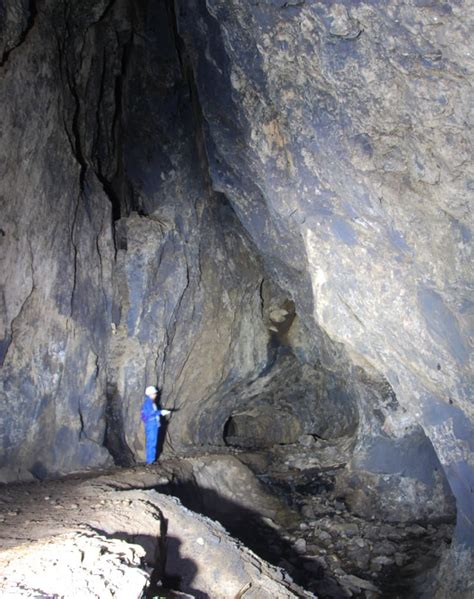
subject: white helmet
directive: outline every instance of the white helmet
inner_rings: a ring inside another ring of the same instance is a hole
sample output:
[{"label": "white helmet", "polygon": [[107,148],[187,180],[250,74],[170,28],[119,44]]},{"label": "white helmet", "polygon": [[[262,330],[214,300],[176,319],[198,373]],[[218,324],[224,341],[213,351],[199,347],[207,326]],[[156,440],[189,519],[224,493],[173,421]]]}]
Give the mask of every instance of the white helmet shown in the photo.
[{"label": "white helmet", "polygon": [[145,393],[147,396],[151,396],[157,393],[158,393],[158,389],[154,386],[149,386],[145,389]]}]

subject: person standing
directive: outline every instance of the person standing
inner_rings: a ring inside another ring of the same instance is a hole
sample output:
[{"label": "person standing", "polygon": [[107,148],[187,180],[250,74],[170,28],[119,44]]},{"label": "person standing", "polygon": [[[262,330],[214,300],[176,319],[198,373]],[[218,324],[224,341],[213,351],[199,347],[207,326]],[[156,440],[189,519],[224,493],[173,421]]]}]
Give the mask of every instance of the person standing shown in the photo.
[{"label": "person standing", "polygon": [[148,386],[145,390],[145,396],[141,411],[141,418],[144,424],[146,440],[146,463],[149,464],[155,462],[156,458],[161,416],[169,415],[172,411],[158,408],[158,398],[159,394],[158,389],[154,386]]}]

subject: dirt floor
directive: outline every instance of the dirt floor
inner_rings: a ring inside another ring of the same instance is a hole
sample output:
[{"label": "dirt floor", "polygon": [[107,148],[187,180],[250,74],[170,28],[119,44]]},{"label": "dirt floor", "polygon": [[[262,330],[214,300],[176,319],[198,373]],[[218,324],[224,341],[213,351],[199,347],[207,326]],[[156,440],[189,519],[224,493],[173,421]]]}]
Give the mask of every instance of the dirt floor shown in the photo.
[{"label": "dirt floor", "polygon": [[[0,488],[0,588],[3,596],[70,597],[103,596],[151,597],[158,587],[163,597],[166,589],[200,598],[266,597],[310,597],[333,598],[421,597],[420,589],[428,584],[430,573],[451,538],[453,523],[385,522],[375,514],[367,520],[351,512],[337,491],[337,476],[344,465],[345,447],[311,441],[259,451],[196,452],[184,457],[162,459],[158,464],[68,477],[59,480],[9,485]],[[203,533],[196,529],[210,523],[195,511],[219,521],[232,536],[228,536],[218,523],[215,531]],[[251,573],[241,578],[234,573],[253,560],[261,573],[253,579]],[[66,587],[44,580],[53,565],[58,578],[69,582]],[[214,540],[214,558],[208,553],[206,535]],[[169,495],[177,496],[193,513],[178,505]],[[220,571],[221,583],[209,581]],[[241,546],[240,541],[257,554],[258,558]]]}]

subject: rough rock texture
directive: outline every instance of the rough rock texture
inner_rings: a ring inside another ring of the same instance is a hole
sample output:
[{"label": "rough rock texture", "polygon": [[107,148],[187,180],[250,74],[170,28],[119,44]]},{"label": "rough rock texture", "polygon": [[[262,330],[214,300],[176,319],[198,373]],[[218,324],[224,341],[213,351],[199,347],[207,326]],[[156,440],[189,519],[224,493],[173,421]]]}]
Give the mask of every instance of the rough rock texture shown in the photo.
[{"label": "rough rock texture", "polygon": [[470,2],[320,2],[231,2],[216,0],[201,2],[180,2],[179,31],[191,56],[206,127],[206,144],[213,187],[227,195],[269,269],[284,288],[291,290],[297,313],[311,329],[321,327],[357,365],[380,372],[395,391],[400,408],[384,422],[387,435],[401,436],[408,423],[420,423],[434,444],[457,498],[459,513],[458,539],[472,543],[472,397],[470,390],[472,367],[469,321],[472,311],[470,253],[471,245],[473,174],[471,156],[472,107],[469,101],[473,71],[471,52],[473,9]]},{"label": "rough rock texture", "polygon": [[[104,433],[104,388],[106,380],[105,352],[110,328],[112,301],[111,278],[114,252],[112,243],[111,206],[97,177],[90,176],[86,167],[80,125],[85,114],[79,99],[83,82],[74,57],[84,43],[89,61],[95,53],[96,28],[90,28],[88,41],[66,30],[66,20],[75,21],[74,6],[39,3],[34,23],[21,44],[11,50],[1,69],[0,97],[2,106],[1,123],[2,136],[0,170],[2,306],[1,311],[1,377],[2,462],[29,468],[38,476],[44,476],[50,469],[67,471],[81,464],[100,465],[110,459],[102,444]],[[82,23],[76,23],[82,33],[100,19],[100,2]],[[113,135],[102,120],[103,131]]]},{"label": "rough rock texture", "polygon": [[[143,456],[143,433],[138,413],[145,383],[160,381],[168,406],[176,408],[174,428],[181,442],[209,441],[210,435],[221,437],[227,413],[213,426],[208,423],[214,404],[202,418],[204,403],[228,377],[237,381],[265,367],[267,356],[267,328],[261,317],[262,266],[225,198],[209,190],[195,138],[198,133],[192,100],[192,82],[182,73],[174,39],[171,16],[166,3],[60,3],[42,2],[33,28],[20,46],[9,54],[2,71],[2,103],[9,106],[2,114],[3,140],[16,140],[2,146],[2,329],[2,464],[32,471],[37,476],[106,464],[111,458],[104,445],[119,462],[131,462],[134,455]],[[21,84],[34,86],[35,94],[20,103],[29,123],[25,129],[17,117]],[[200,416],[205,435],[195,430]],[[36,77],[41,62],[42,77]]]},{"label": "rough rock texture", "polygon": [[[224,449],[218,454],[200,454],[160,461],[156,471],[149,468],[122,472],[118,484],[148,487],[156,481],[158,490],[178,496],[186,507],[219,521],[229,532],[262,557],[286,570],[298,584],[322,598],[333,599],[352,596],[364,588],[376,594],[365,597],[432,597],[444,584],[444,575],[440,578],[435,569],[450,542],[455,521],[455,506],[451,496],[442,485],[411,485],[408,478],[384,477],[385,489],[374,494],[369,475],[362,477],[361,484],[357,489],[365,500],[354,502],[344,467],[349,458],[351,446],[344,437],[332,443],[314,439],[311,444],[306,436],[299,443],[246,452]],[[404,492],[416,492],[416,502],[401,502],[396,482]],[[459,577],[469,576],[463,567]]]},{"label": "rough rock texture", "polygon": [[[145,384],[159,383],[165,406],[176,409],[168,425],[166,449],[181,452],[193,446],[256,445],[295,441],[300,434],[350,438],[344,486],[354,510],[365,504],[417,514],[418,500],[434,492],[444,509],[452,504],[446,478],[458,504],[457,547],[472,545],[473,416],[471,395],[472,353],[469,338],[470,298],[471,204],[474,176],[470,157],[472,56],[469,49],[473,11],[468,1],[310,2],[207,0],[112,0],[5,0],[0,7],[0,479],[40,477],[143,459],[143,436],[138,409]],[[365,498],[353,486],[367,485]]]},{"label": "rough rock texture", "polygon": [[279,498],[270,493],[256,477],[252,470],[233,455],[207,455],[196,457],[188,457],[165,465],[165,473],[169,473],[170,482],[161,488],[166,491],[181,498],[190,509],[213,518],[224,524],[232,533],[240,532],[239,538],[252,541],[253,528],[249,523],[256,515],[278,520],[283,523],[291,517],[287,505]]},{"label": "rough rock texture", "polygon": [[285,599],[293,597],[313,597],[292,582],[282,570],[271,566],[231,538],[219,524],[189,511],[176,500],[142,488],[156,485],[160,478],[159,472],[129,470],[122,473],[83,480],[67,480],[38,484],[15,486],[1,493],[0,518],[2,522],[0,591],[3,597],[110,597],[137,598],[159,596],[181,597],[180,593],[168,594],[170,590],[181,591],[199,599],[229,599],[244,591],[246,597],[257,599]]},{"label": "rough rock texture", "polygon": [[[299,443],[288,446],[275,446],[270,450],[237,455],[257,474],[262,484],[278,493],[279,497],[288,504],[294,517],[284,522],[277,515],[275,520],[282,535],[274,544],[268,542],[267,547],[278,547],[278,557],[295,579],[320,597],[337,597],[364,596],[364,589],[376,594],[365,593],[365,597],[422,597],[443,596],[441,590],[445,585],[445,576],[433,571],[450,542],[455,521],[455,506],[449,494],[440,486],[435,490],[420,483],[415,487],[402,477],[397,482],[403,490],[418,491],[417,502],[400,503],[400,491],[395,483],[396,476],[382,476],[386,488],[373,494],[369,475],[358,472],[358,487],[351,488],[344,466],[351,454],[351,445],[345,437],[329,443],[306,435],[301,438]],[[367,501],[356,504],[350,493],[358,492]],[[453,592],[452,577],[447,580],[448,595]],[[465,579],[459,588],[469,589]],[[256,525],[255,530],[267,537],[260,527]],[[469,576],[462,567],[460,577]],[[276,525],[267,519],[268,525]],[[282,540],[288,540],[286,547]],[[375,503],[369,500],[376,497]]]},{"label": "rough rock texture", "polygon": [[3,597],[66,597],[70,596],[93,597],[115,597],[140,599],[148,581],[147,573],[140,568],[143,552],[142,548],[117,540],[110,540],[96,533],[86,531],[61,535],[25,546],[4,551],[1,556],[2,574],[0,585]]}]

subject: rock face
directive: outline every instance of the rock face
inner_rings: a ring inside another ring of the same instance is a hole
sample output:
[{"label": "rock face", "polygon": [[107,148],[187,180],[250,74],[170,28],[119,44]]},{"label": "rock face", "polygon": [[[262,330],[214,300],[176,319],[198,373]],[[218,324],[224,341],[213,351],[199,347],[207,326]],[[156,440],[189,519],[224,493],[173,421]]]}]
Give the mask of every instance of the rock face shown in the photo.
[{"label": "rock face", "polygon": [[[351,452],[344,481],[349,503],[415,512],[431,492],[449,506],[454,492],[458,508],[457,546],[472,546],[473,412],[469,390],[473,359],[469,343],[471,211],[474,174],[469,157],[472,6],[467,2],[280,2],[106,0],[0,2],[0,368],[0,473],[3,480],[51,475],[143,459],[143,434],[138,412],[145,384],[160,384],[164,406],[175,409],[167,430],[166,448],[181,452],[194,445],[259,447],[295,441],[301,434],[330,439],[347,435]],[[363,480],[368,496],[356,493]]]},{"label": "rock face", "polygon": [[[407,423],[420,423],[436,448],[459,503],[459,540],[472,543],[472,408],[471,381],[472,355],[469,343],[469,320],[472,314],[470,265],[473,177],[469,134],[473,113],[467,100],[473,73],[470,50],[473,11],[469,3],[390,2],[334,3],[283,2],[243,3],[215,0],[204,3],[180,2],[179,30],[191,57],[206,126],[206,144],[213,187],[227,196],[262,257],[266,267],[291,295],[300,318],[312,329],[308,338],[319,341],[318,328],[345,348],[331,363],[338,369],[341,354],[370,373],[373,368],[384,377],[396,394],[398,405],[385,419],[384,430],[389,435],[402,436]],[[305,361],[314,359],[313,347],[302,346]]]},{"label": "rock face", "polygon": [[[3,552],[1,557],[3,576],[0,585],[4,597],[31,597],[33,593],[35,597],[68,596],[72,588],[83,597],[113,597],[141,599],[149,578],[139,566],[143,553],[138,546],[131,546],[122,541],[110,540],[92,532],[79,532],[66,534],[34,544],[34,548],[12,549]],[[58,555],[62,556],[58,564]]]},{"label": "rock face", "polygon": [[[165,3],[72,4],[67,10],[57,2],[44,2],[22,46],[10,52],[2,68],[2,102],[10,106],[1,116],[5,140],[15,139],[16,147],[2,145],[2,328],[2,464],[30,470],[39,477],[110,462],[107,446],[116,459],[127,462],[144,453],[139,410],[145,382],[159,381],[168,405],[177,409],[174,428],[181,443],[221,438],[227,411],[214,423],[209,397],[228,379],[239,380],[261,370],[267,362],[267,327],[261,317],[262,265],[225,198],[210,191],[196,143],[197,129],[191,87],[175,49],[171,16]],[[22,133],[16,103],[6,100],[15,97],[18,71],[36,91],[22,106],[30,124]],[[40,61],[45,70],[36,82]]]},{"label": "rock face", "polygon": [[270,599],[308,598],[313,596],[297,586],[279,569],[271,566],[233,540],[219,524],[190,512],[175,499],[141,489],[142,484],[155,485],[158,477],[152,472],[123,471],[125,473],[86,480],[67,480],[58,482],[17,486],[2,495],[0,514],[2,524],[0,589],[3,597],[78,597],[104,597],[137,598],[159,596],[227,599],[244,590],[249,598]]}]

